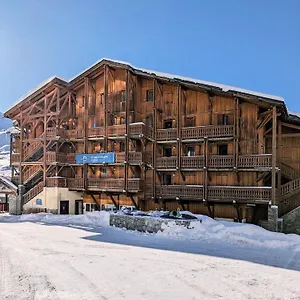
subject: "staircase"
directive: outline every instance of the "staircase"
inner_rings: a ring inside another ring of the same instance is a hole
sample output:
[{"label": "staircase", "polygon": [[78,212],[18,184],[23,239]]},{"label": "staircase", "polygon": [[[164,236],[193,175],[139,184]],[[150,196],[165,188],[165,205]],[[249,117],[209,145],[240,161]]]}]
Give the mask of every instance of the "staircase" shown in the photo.
[{"label": "staircase", "polygon": [[291,180],[285,184],[281,185],[280,191],[278,191],[278,202],[279,206],[280,216],[300,206],[300,172],[286,164],[281,162],[280,165],[281,175]]}]

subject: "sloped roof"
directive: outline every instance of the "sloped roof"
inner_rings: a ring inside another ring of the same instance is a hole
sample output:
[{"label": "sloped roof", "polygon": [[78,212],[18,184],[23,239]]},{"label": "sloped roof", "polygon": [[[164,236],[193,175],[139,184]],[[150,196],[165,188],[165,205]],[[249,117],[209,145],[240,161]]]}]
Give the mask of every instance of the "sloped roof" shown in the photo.
[{"label": "sloped roof", "polygon": [[[66,85],[72,85],[82,78],[87,75],[95,69],[104,64],[130,69],[134,73],[138,75],[156,77],[167,80],[172,81],[180,82],[183,84],[192,84],[197,85],[200,87],[212,88],[217,89],[224,93],[228,92],[240,94],[246,96],[254,96],[259,98],[264,101],[269,102],[274,102],[280,104],[286,109],[285,103],[283,98],[279,96],[262,93],[250,90],[213,82],[205,81],[197,79],[170,74],[147,69],[142,68],[138,68],[127,62],[105,58],[102,58],[75,76],[68,80],[55,76],[49,78],[27,93],[18,99],[16,103],[14,103],[12,107],[7,110],[6,114],[13,108],[44,88],[48,84],[57,80]],[[300,120],[300,114],[289,112],[287,113],[290,114],[295,118]]]}]

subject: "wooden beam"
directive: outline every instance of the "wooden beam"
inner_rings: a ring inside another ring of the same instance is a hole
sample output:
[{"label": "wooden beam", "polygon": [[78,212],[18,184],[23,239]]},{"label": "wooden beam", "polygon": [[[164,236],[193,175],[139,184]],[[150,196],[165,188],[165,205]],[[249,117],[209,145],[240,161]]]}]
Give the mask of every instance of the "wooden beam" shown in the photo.
[{"label": "wooden beam", "polygon": [[300,130],[300,126],[299,125],[291,124],[284,122],[281,123],[282,126],[294,129]]},{"label": "wooden beam", "polygon": [[136,202],[135,201],[133,196],[131,195],[129,195],[130,198],[136,209],[140,209],[139,208]]},{"label": "wooden beam", "polygon": [[264,127],[272,118],[273,114],[272,115],[272,111],[270,111],[269,114],[266,115],[266,116],[257,127],[257,130],[259,130],[259,129]]},{"label": "wooden beam", "polygon": [[271,194],[272,204],[275,205],[276,205],[276,162],[277,142],[276,144],[277,138],[277,117],[276,106],[274,106],[272,116],[273,116],[272,125],[272,189]]}]

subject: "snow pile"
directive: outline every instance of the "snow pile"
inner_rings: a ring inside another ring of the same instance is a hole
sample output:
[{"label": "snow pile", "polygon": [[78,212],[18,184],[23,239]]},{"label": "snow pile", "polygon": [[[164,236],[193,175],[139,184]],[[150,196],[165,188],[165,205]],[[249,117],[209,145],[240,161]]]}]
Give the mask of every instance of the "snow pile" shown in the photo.
[{"label": "snow pile", "polygon": [[7,215],[0,219],[0,221],[7,222],[37,222],[46,224],[61,225],[69,226],[76,225],[84,226],[109,227],[109,213],[104,211],[99,212],[93,212],[85,214],[77,215],[59,215],[44,213],[30,214],[26,214],[18,216]]},{"label": "snow pile", "polygon": [[298,246],[300,252],[300,236],[294,235],[288,235],[280,233],[276,233],[268,231],[256,225],[217,221],[205,216],[201,216],[202,222],[192,222],[189,228],[176,225],[175,222],[170,222],[162,225],[162,231],[158,232],[157,235],[173,239],[188,240],[216,241],[217,240],[231,243],[246,244],[260,247],[277,248],[282,248]]}]

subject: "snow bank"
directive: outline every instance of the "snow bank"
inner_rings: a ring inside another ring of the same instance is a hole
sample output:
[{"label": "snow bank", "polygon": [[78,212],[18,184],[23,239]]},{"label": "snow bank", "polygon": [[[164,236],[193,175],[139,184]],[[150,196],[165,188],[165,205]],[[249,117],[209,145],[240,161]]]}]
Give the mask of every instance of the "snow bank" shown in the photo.
[{"label": "snow bank", "polygon": [[100,212],[93,212],[85,214],[79,215],[59,215],[43,213],[31,214],[26,214],[18,216],[7,215],[0,218],[0,222],[37,222],[46,224],[61,225],[71,226],[73,225],[88,226],[92,226],[109,227],[109,213],[104,211]]},{"label": "snow bank", "polygon": [[298,246],[300,252],[300,236],[294,235],[288,235],[280,233],[276,233],[268,231],[256,225],[216,221],[206,216],[201,216],[202,222],[195,222],[191,223],[191,228],[186,228],[182,226],[178,226],[173,222],[162,225],[162,231],[158,232],[157,235],[173,239],[190,240],[199,240],[214,241],[218,240],[226,242],[242,244],[272,248],[284,248]]}]

